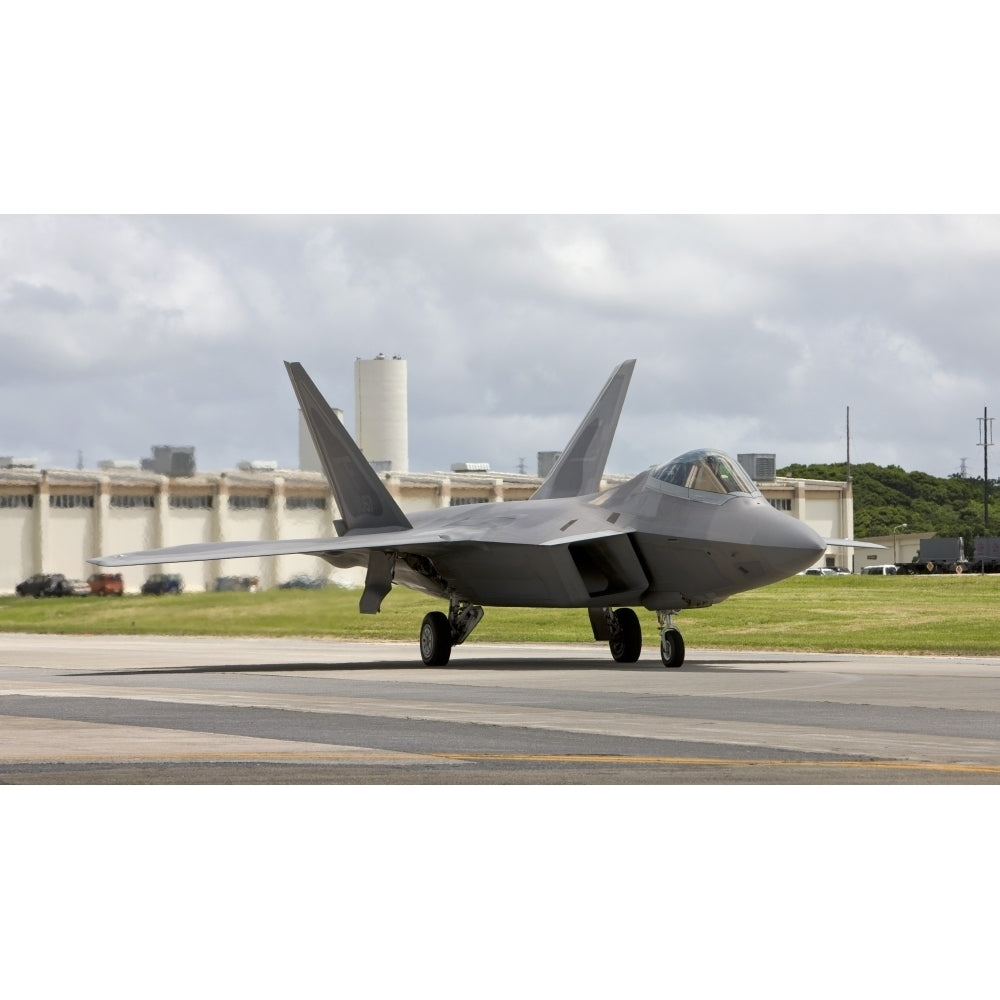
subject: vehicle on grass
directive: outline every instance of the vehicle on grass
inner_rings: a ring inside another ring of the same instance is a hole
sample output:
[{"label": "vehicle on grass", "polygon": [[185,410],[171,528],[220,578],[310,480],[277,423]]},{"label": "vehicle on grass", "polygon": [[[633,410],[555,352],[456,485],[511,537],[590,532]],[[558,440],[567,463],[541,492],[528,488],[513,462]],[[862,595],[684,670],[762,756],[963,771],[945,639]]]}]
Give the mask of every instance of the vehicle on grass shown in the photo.
[{"label": "vehicle on grass", "polygon": [[44,595],[50,580],[51,574],[35,574],[15,586],[15,591],[18,596],[31,596],[37,598]]},{"label": "vehicle on grass", "polygon": [[964,540],[960,537],[955,538],[931,538],[921,540],[917,558],[911,563],[896,563],[898,572],[904,574],[962,573],[969,567],[964,552]]},{"label": "vehicle on grass", "polygon": [[974,540],[973,557],[968,566],[968,570],[983,573],[995,573],[1000,572],[1000,537],[976,537]]},{"label": "vehicle on grass", "polygon": [[280,589],[323,589],[327,584],[327,580],[320,576],[310,576],[307,574],[299,574],[278,585]]},{"label": "vehicle on grass", "polygon": [[123,578],[120,573],[111,574],[107,573],[94,573],[87,580],[91,594],[98,596],[122,596],[124,592]]},{"label": "vehicle on grass", "polygon": [[183,592],[183,578],[177,574],[153,574],[142,584],[141,593],[159,596],[166,594],[179,594]]},{"label": "vehicle on grass", "polygon": [[296,554],[317,555],[338,568],[362,567],[367,571],[358,611],[375,615],[394,585],[402,585],[447,601],[449,612],[431,611],[424,618],[419,631],[420,657],[427,666],[445,666],[455,646],[464,643],[484,615],[484,604],[502,607],[578,608],[587,610],[594,639],[607,642],[614,661],[633,664],[642,652],[642,630],[635,606],[655,612],[660,639],[660,659],[666,667],[681,667],[686,647],[673,617],[684,609],[709,607],[735,594],[781,580],[815,564],[828,546],[879,547],[844,539],[823,540],[807,525],[772,508],[734,458],[714,449],[691,450],[602,492],[601,481],[635,362],[630,359],[616,368],[544,481],[530,500],[443,508],[405,514],[299,362],[285,365],[340,513],[334,524],[337,537],[200,543],[99,557],[91,561],[102,568]]},{"label": "vehicle on grass", "polygon": [[[18,596],[49,597],[57,597],[81,595],[85,592],[79,587],[80,581],[71,580],[62,574],[35,574],[16,586],[15,590]],[[90,593],[89,585],[84,584],[86,594]]]},{"label": "vehicle on grass", "polygon": [[255,577],[224,576],[216,579],[214,588],[216,592],[223,591],[241,591],[256,592],[259,587],[259,579]]}]

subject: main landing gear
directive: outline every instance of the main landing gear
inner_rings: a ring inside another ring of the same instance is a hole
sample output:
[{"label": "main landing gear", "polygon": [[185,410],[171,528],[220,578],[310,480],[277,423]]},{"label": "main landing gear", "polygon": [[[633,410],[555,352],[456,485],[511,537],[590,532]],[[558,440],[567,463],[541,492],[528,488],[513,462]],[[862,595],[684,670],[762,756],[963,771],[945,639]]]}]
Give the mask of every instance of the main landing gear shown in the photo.
[{"label": "main landing gear", "polygon": [[484,611],[482,607],[452,596],[448,615],[438,611],[431,612],[424,616],[419,635],[419,642],[422,661],[427,666],[444,666],[449,662],[452,647],[463,643],[483,617]]},{"label": "main landing gear", "polygon": [[[634,663],[640,658],[642,643],[641,625],[635,611],[628,607],[615,610],[610,608],[591,609],[591,620],[596,640],[607,640],[613,660],[620,663]],[[661,660],[666,668],[678,668],[683,664],[685,656],[685,645],[681,632],[673,625],[673,612],[657,611],[657,618],[660,635],[660,648]]]},{"label": "main landing gear", "polygon": [[609,647],[614,661],[622,663],[632,663],[638,661],[641,651],[642,641],[641,628],[638,617],[634,610],[626,607],[615,610],[606,609],[607,621],[610,634],[609,639]]}]

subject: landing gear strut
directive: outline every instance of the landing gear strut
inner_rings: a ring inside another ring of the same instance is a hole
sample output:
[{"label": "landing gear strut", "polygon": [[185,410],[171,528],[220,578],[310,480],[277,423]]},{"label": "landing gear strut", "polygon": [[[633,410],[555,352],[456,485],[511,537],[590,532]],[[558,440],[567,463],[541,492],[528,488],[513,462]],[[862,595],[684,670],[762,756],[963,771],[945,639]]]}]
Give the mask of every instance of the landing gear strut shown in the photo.
[{"label": "landing gear strut", "polygon": [[678,668],[682,666],[685,656],[685,646],[683,638],[680,632],[673,624],[673,612],[657,611],[657,619],[660,632],[660,650],[661,660],[666,668]]},{"label": "landing gear strut", "polygon": [[424,616],[419,635],[419,642],[422,661],[427,666],[444,666],[449,662],[452,647],[463,643],[483,617],[484,613],[483,608],[468,601],[452,596],[448,615],[438,611],[431,612]]}]

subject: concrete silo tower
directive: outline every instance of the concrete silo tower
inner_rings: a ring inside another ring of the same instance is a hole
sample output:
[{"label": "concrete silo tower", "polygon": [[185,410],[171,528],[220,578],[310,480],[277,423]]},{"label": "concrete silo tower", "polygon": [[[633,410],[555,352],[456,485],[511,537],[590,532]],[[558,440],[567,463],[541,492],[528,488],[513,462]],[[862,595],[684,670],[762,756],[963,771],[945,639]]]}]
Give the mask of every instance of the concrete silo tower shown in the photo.
[{"label": "concrete silo tower", "polygon": [[357,442],[364,455],[377,471],[408,472],[407,380],[406,361],[398,355],[391,358],[381,353],[371,360],[355,359],[355,433]]}]

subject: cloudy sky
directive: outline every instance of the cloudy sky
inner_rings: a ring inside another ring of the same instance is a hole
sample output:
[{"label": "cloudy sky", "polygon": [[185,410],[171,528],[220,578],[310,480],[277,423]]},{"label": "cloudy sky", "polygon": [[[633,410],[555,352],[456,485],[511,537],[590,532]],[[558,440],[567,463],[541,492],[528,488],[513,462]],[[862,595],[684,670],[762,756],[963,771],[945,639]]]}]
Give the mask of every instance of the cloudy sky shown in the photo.
[{"label": "cloudy sky", "polygon": [[297,463],[297,418],[281,360],[300,360],[353,427],[353,359],[383,352],[408,359],[410,469],[440,470],[457,461],[488,461],[496,470],[534,469],[536,452],[561,449],[615,364],[629,357],[638,361],[608,469],[632,473],[696,446],[776,453],[779,464],[843,459],[850,406],[853,458],[943,474],[983,468],[976,417],[995,405],[1000,357],[1000,224],[994,210],[1000,157],[990,138],[997,65],[975,3],[957,0],[949,20],[890,3],[843,3],[835,20],[794,3],[663,5],[655,20],[641,2],[585,6],[513,1],[497,19],[452,2],[333,6],[290,0],[279,19],[250,4],[235,23],[227,6],[180,1],[158,19],[103,0],[88,8],[60,7],[55,33],[45,4],[12,11],[8,39],[48,38],[43,60],[33,44],[8,44],[0,75],[9,102],[0,194],[0,455],[35,457],[46,467],[145,457],[154,444],[194,445],[200,470],[231,468],[245,458]]},{"label": "cloudy sky", "polygon": [[608,470],[632,473],[695,446],[776,453],[779,463],[842,460],[846,449],[846,407],[851,407],[852,458],[949,475],[967,458],[971,473],[982,469],[976,417],[995,405],[1000,361],[1000,219],[988,216],[504,215],[372,216],[7,215],[0,222],[0,454],[37,457],[43,466],[73,466],[148,455],[153,444],[194,445],[200,470],[230,468],[243,459],[269,459],[291,468],[297,463],[297,413],[281,360],[299,360],[353,426],[353,360],[383,351],[408,359],[411,470],[442,470],[455,461],[488,461],[495,470],[534,469],[536,452],[562,448],[614,365],[627,358],[639,359]]}]

